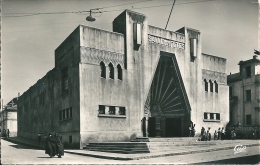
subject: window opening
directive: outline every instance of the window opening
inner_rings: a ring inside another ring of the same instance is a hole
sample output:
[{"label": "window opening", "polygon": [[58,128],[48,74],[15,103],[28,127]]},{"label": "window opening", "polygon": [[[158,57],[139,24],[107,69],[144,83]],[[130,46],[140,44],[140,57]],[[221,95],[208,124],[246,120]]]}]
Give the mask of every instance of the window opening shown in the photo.
[{"label": "window opening", "polygon": [[246,69],[246,78],[252,77],[251,76],[251,66],[247,66]]},{"label": "window opening", "polygon": [[117,67],[118,71],[118,79],[121,80],[122,80],[122,69],[120,65],[118,63]]},{"label": "window opening", "polygon": [[68,67],[67,67],[63,69],[61,74],[62,78],[62,92],[64,92],[68,91]]},{"label": "window opening", "polygon": [[251,101],[251,90],[246,90],[246,101]]},{"label": "window opening", "polygon": [[215,92],[218,93],[218,84],[215,80],[214,82],[215,86]]},{"label": "window opening", "polygon": [[108,67],[109,65],[109,78],[114,79],[114,68],[112,63],[109,63]]},{"label": "window opening", "polygon": [[206,79],[204,79],[205,89],[205,91],[208,91],[208,83]]},{"label": "window opening", "polygon": [[251,125],[251,115],[246,115],[246,125]]},{"label": "window opening", "polygon": [[109,109],[109,114],[111,115],[115,115],[115,107],[114,106],[110,106]]},{"label": "window opening", "polygon": [[106,67],[103,61],[101,62],[100,62],[101,76],[101,77],[106,78]]},{"label": "window opening", "polygon": [[99,105],[99,114],[105,114],[105,106],[103,105]]},{"label": "window opening", "polygon": [[213,92],[213,84],[211,80],[209,80],[210,86],[210,92]]}]

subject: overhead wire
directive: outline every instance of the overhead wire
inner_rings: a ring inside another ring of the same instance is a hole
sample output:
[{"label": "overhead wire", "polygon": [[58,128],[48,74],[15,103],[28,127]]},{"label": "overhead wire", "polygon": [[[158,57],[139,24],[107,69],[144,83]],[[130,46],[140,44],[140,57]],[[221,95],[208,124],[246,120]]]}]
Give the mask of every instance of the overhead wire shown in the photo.
[{"label": "overhead wire", "polygon": [[[68,12],[58,12],[42,13],[4,13],[7,15],[21,14],[25,14],[26,15],[10,16],[4,16],[3,14],[2,18],[9,17],[22,17],[31,16],[49,14],[78,14],[90,12],[90,10],[88,11],[84,11]],[[123,4],[111,6],[106,7],[96,8],[97,10],[101,9],[114,7],[126,5],[132,4],[141,3],[149,1],[154,1],[152,0],[146,0],[144,1],[136,2]],[[187,2],[174,4],[176,5],[189,4],[193,3],[197,3],[213,1],[221,1],[219,0],[202,0],[204,1]],[[165,5],[150,6],[144,7],[135,7],[132,9],[139,9],[150,8],[159,7],[168,6],[172,4],[167,4]],[[115,9],[117,10],[100,11],[97,12],[93,11],[91,12],[93,13],[108,12],[121,11],[124,9]]]}]

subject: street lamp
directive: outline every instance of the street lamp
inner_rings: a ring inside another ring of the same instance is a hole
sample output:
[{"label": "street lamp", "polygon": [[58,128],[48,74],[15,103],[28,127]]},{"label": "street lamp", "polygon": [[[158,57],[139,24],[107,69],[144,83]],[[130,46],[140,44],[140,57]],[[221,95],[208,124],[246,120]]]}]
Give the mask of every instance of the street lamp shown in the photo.
[{"label": "street lamp", "polygon": [[[102,13],[102,12],[98,10],[101,8],[96,8],[96,9],[90,9],[89,13],[90,11],[90,15],[86,17],[86,20],[92,22],[94,22],[96,19],[92,17],[91,13],[92,15],[92,11],[93,13]],[[94,10],[96,11],[93,12],[93,10]]]}]

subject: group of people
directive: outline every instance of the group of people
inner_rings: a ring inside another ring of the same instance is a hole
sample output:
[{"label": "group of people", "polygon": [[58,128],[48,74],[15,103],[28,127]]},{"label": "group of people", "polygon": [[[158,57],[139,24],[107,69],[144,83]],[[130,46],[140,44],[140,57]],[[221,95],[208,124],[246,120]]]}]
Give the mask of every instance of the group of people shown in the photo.
[{"label": "group of people", "polygon": [[9,129],[5,130],[7,129],[3,129],[3,131],[2,136],[5,137],[9,137],[10,132]]},{"label": "group of people", "polygon": [[53,158],[56,154],[57,155],[59,159],[60,157],[64,155],[64,149],[62,140],[62,136],[57,133],[50,133],[46,138],[46,144],[45,153],[49,155],[51,157],[49,158]]},{"label": "group of people", "polygon": [[[198,140],[201,141],[210,141],[211,139],[210,126],[207,131],[203,126],[201,129],[200,135]],[[220,127],[217,132],[217,130],[215,130],[214,135],[214,140],[223,140],[225,136],[225,130],[223,126],[222,129]],[[235,137],[235,132],[233,129],[233,134],[231,131],[232,137],[233,140]],[[195,128],[194,131],[190,131],[192,130],[190,128],[192,127],[189,127],[190,133],[191,135],[191,132],[194,132],[193,136],[192,136],[193,138],[195,134]],[[191,137],[190,134],[189,137]],[[194,125],[195,127],[195,124]]]}]

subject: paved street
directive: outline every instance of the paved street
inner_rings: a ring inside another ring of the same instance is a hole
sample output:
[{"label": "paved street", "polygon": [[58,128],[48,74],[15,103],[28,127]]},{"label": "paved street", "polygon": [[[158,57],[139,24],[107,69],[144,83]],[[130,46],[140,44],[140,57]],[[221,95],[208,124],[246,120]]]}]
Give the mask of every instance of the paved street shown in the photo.
[{"label": "paved street", "polygon": [[[43,150],[36,149],[23,145],[12,143],[1,139],[2,147],[2,164],[61,164],[140,164],[163,163],[194,163],[211,162],[218,163],[215,161],[222,160],[221,163],[225,163],[226,160],[223,161],[223,159],[228,159],[241,157],[254,155],[259,154],[259,146],[247,147],[245,152],[235,154],[233,149],[217,151],[208,152],[192,154],[180,155],[171,156],[146,159],[126,161],[115,160],[103,159],[91,157],[65,153],[64,157],[60,159],[56,157],[54,158],[49,158],[49,156],[45,154]],[[237,160],[237,164],[241,161]],[[259,162],[259,156],[258,159]]]}]

